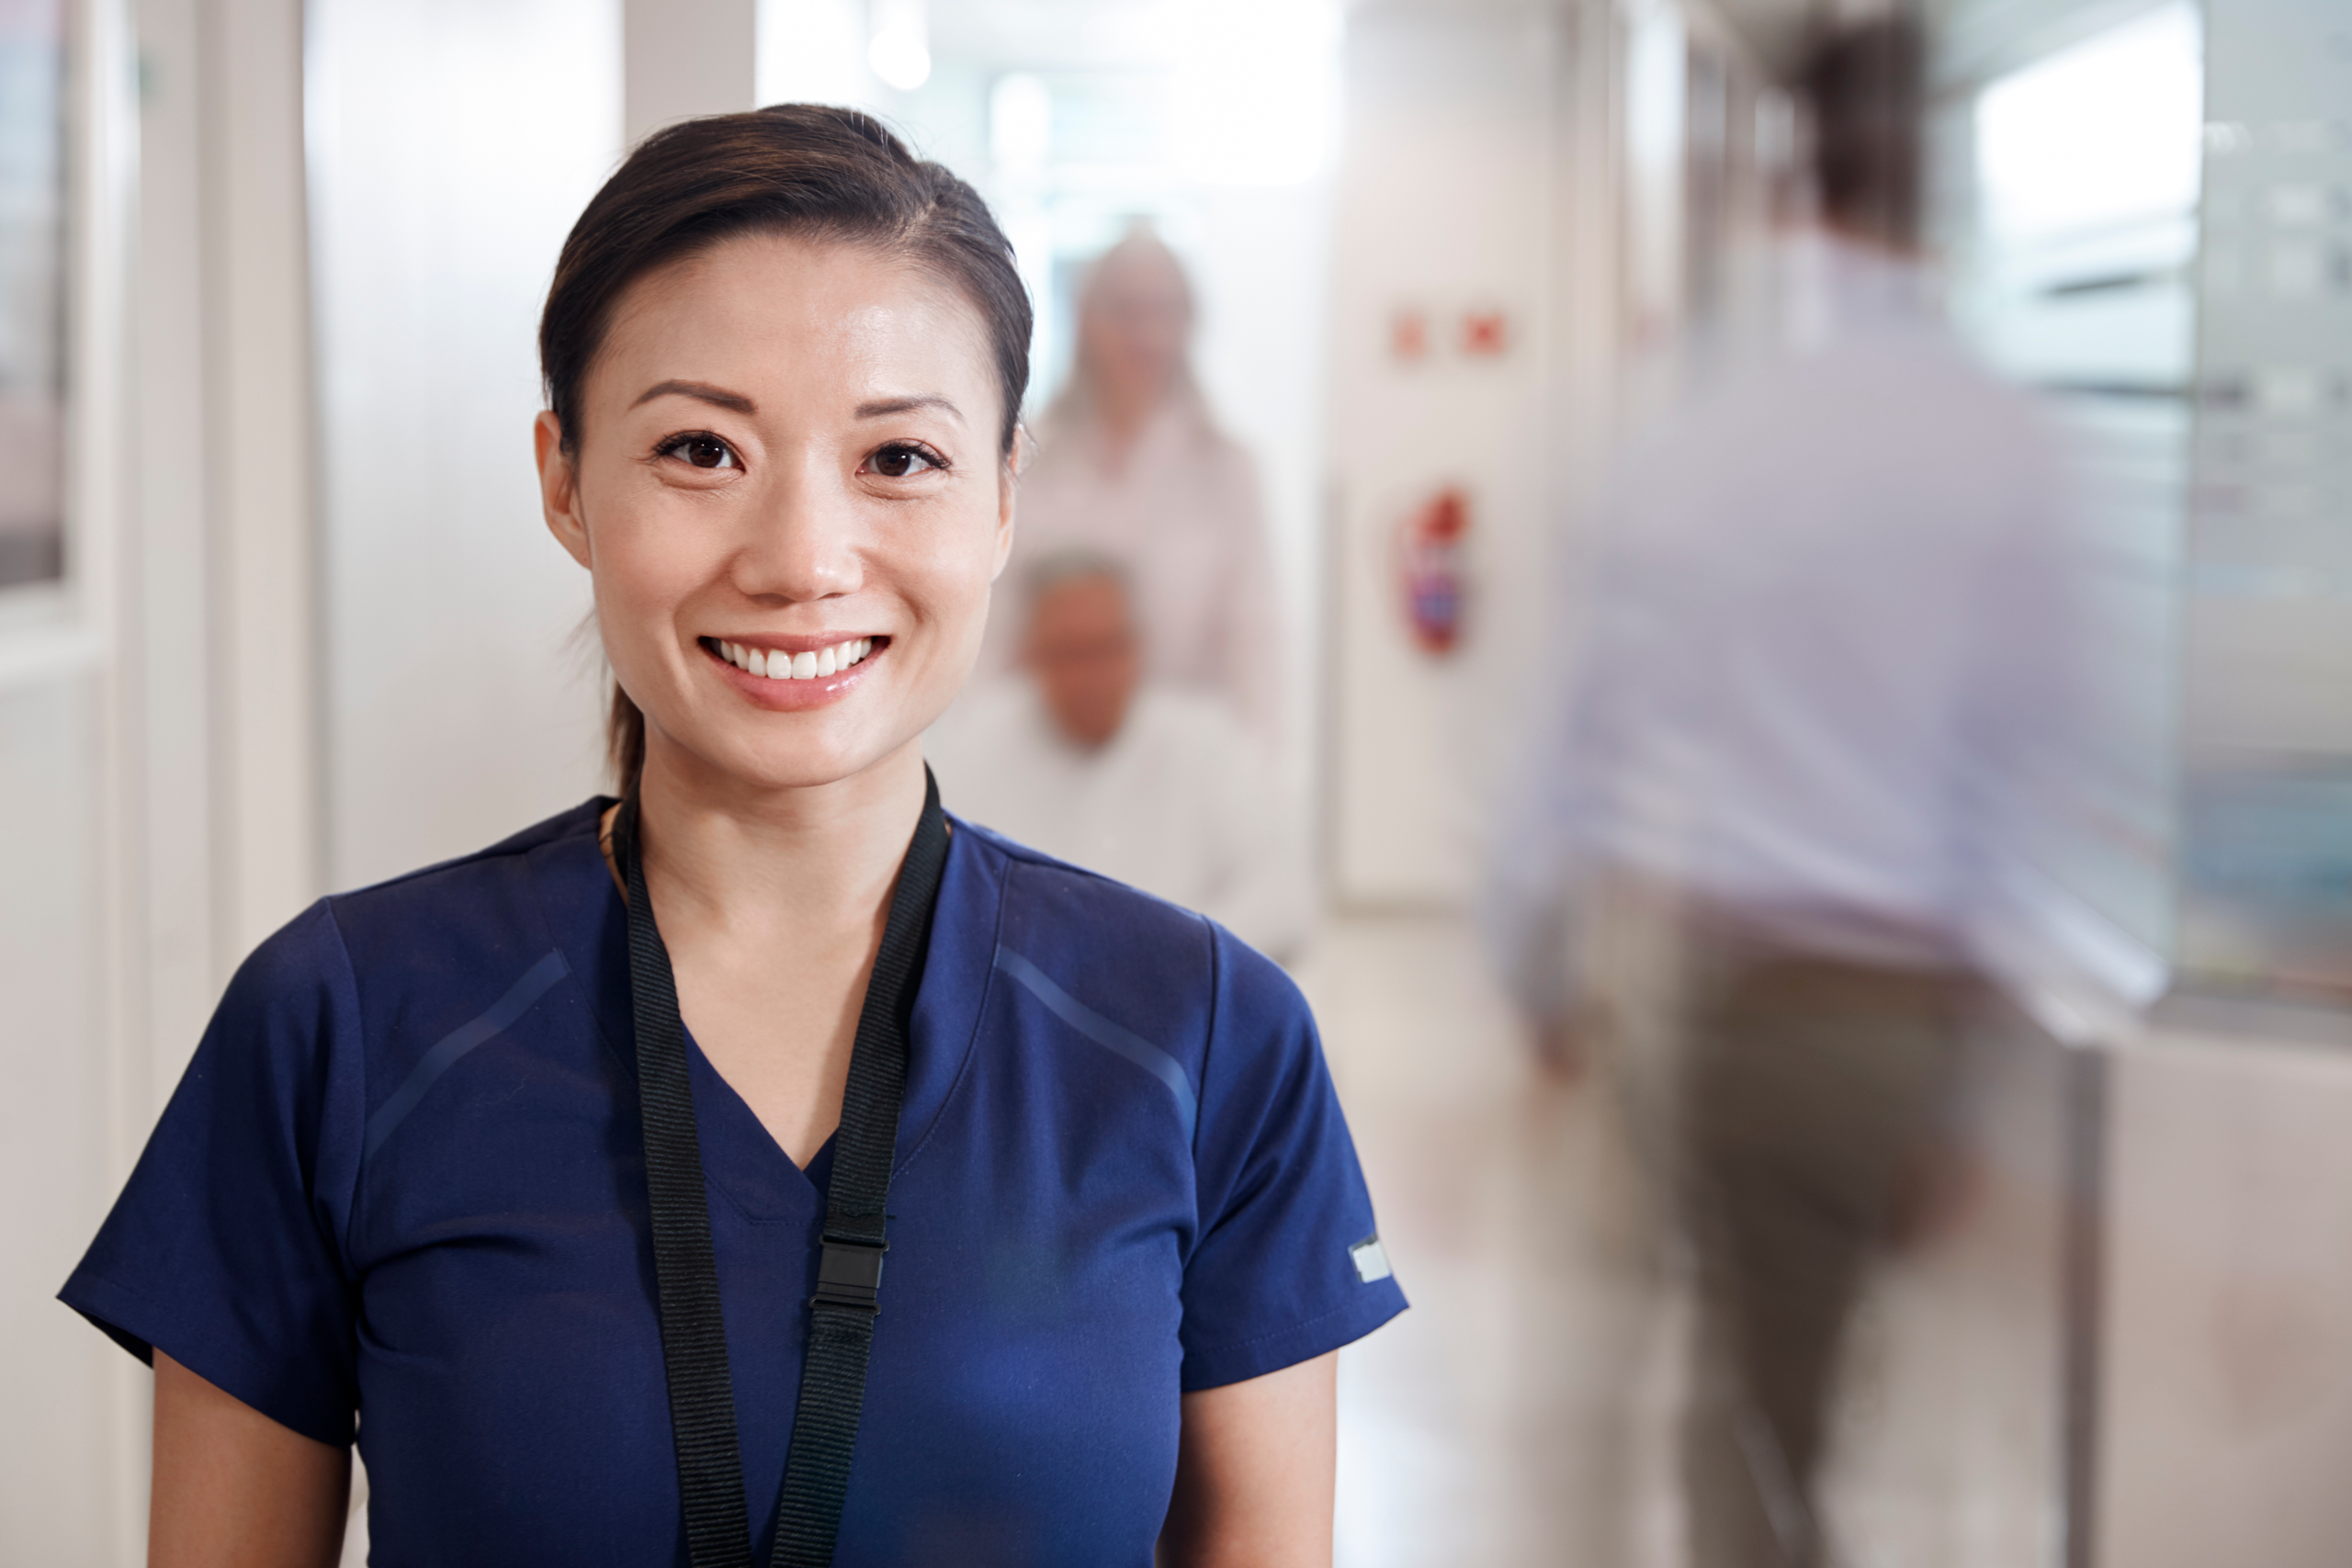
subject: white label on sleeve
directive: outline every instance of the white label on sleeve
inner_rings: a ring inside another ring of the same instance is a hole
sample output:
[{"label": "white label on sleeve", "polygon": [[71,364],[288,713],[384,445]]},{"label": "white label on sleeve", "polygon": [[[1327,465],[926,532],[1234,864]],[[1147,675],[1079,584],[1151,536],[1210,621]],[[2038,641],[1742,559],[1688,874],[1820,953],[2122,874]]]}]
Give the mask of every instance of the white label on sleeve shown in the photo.
[{"label": "white label on sleeve", "polygon": [[1376,1233],[1350,1247],[1350,1255],[1361,1280],[1367,1284],[1390,1278],[1392,1272]]}]

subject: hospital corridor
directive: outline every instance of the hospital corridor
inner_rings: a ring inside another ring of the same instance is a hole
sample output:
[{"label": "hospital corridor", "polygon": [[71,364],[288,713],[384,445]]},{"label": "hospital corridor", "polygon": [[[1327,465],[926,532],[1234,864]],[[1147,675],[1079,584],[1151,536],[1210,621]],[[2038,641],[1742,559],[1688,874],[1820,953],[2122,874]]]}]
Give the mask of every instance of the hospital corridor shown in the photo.
[{"label": "hospital corridor", "polygon": [[2352,12],[2339,0],[0,0],[0,1568],[2343,1568],[2352,1556]]}]

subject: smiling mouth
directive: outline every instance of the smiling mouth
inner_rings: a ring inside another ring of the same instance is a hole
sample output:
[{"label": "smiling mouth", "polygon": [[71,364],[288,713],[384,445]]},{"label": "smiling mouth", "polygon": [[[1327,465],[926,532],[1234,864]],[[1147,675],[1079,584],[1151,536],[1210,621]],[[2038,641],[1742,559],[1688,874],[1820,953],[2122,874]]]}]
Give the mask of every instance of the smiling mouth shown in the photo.
[{"label": "smiling mouth", "polygon": [[705,637],[698,639],[705,651],[756,677],[775,681],[805,681],[833,676],[856,666],[888,645],[888,637],[859,637],[815,649],[795,652]]}]

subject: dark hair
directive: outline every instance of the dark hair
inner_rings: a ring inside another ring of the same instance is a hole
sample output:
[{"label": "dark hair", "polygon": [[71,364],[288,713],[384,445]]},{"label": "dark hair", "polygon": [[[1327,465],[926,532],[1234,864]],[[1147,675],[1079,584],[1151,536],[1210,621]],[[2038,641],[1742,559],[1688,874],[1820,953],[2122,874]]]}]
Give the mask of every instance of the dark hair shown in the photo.
[{"label": "dark hair", "polygon": [[[543,312],[538,341],[548,399],[567,451],[577,446],[583,384],[624,291],[649,272],[746,233],[790,233],[860,246],[912,263],[962,291],[984,320],[1003,399],[999,456],[1012,455],[1026,384],[1033,310],[1008,242],[973,188],[937,163],[919,160],[876,118],[853,108],[796,104],[681,121],[642,141],[589,203],[564,243]],[[616,682],[606,725],[609,759],[623,793],[633,793],[645,757],[644,716]]]},{"label": "dark hair", "polygon": [[1925,49],[1919,27],[1909,16],[1898,12],[1841,28],[1813,45],[1795,83],[1811,116],[1814,169],[1825,220],[1850,232],[1906,250],[1917,245],[1921,232]]}]

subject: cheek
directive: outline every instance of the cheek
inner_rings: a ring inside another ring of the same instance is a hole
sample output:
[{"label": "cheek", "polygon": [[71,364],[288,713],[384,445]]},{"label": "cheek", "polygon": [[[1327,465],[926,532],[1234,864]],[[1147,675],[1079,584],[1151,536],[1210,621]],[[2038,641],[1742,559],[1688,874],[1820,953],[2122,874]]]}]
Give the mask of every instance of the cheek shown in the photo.
[{"label": "cheek", "polygon": [[700,560],[694,531],[656,526],[656,519],[614,511],[594,522],[593,569],[594,591],[607,644],[654,645],[668,640],[670,617],[711,574],[712,563]]},{"label": "cheek", "polygon": [[676,603],[692,573],[682,570],[679,549],[654,547],[650,533],[617,533],[607,537],[596,558],[596,583],[599,599],[641,611],[657,609]]},{"label": "cheek", "polygon": [[902,555],[904,581],[918,588],[936,616],[950,620],[984,612],[997,567],[998,519],[993,491],[983,498],[956,508],[954,516],[939,516]]}]

